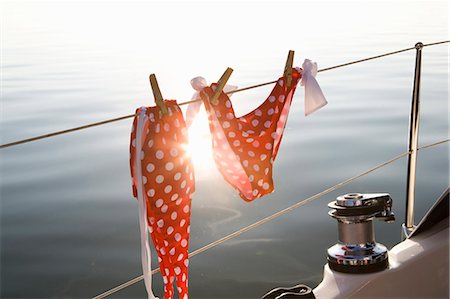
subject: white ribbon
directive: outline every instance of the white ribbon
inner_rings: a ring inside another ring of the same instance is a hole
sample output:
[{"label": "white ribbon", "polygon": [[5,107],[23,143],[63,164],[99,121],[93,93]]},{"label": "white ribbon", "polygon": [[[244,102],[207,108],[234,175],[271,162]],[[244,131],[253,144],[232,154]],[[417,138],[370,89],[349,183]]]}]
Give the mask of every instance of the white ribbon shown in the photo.
[{"label": "white ribbon", "polygon": [[[202,103],[201,99],[200,94],[203,89],[208,86],[206,79],[200,76],[194,78],[190,81],[191,85],[196,91],[192,96],[191,101],[195,101],[197,102],[190,103],[187,108],[185,120],[187,128],[191,126],[194,120],[200,109]],[[239,87],[232,85],[225,85],[223,92],[227,93],[235,90]]]},{"label": "white ribbon", "polygon": [[152,289],[151,258],[151,254],[149,240],[149,231],[146,213],[146,199],[144,193],[142,173],[141,162],[141,158],[143,135],[145,124],[148,120],[148,118],[145,114],[146,108],[142,107],[138,116],[138,121],[136,131],[135,161],[135,176],[137,183],[137,195],[139,210],[139,223],[141,239],[141,259],[144,277],[144,281],[148,296],[148,299],[158,299],[153,293]]},{"label": "white ribbon", "polygon": [[316,111],[327,104],[325,97],[316,79],[315,78],[317,74],[318,70],[317,63],[312,61],[306,58],[302,66],[303,70],[302,74],[302,78],[300,84],[305,87],[305,98],[304,102],[305,108],[305,117],[312,113]]}]

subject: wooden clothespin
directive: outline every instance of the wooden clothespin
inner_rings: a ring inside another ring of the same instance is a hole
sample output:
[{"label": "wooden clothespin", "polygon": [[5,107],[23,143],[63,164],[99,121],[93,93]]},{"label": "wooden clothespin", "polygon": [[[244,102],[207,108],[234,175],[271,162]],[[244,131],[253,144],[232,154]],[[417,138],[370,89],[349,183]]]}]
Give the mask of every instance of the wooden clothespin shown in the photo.
[{"label": "wooden clothespin", "polygon": [[164,115],[168,113],[168,110],[165,104],[160,90],[158,84],[155,74],[151,74],[149,77],[150,82],[154,97],[156,105],[159,107],[163,115]]},{"label": "wooden clothespin", "polygon": [[294,52],[293,50],[289,50],[288,56],[286,62],[284,71],[284,75],[286,78],[286,86],[289,87],[290,87],[292,80],[292,72],[294,56]]},{"label": "wooden clothespin", "polygon": [[210,99],[210,104],[211,102],[214,106],[215,105],[218,103],[218,98],[219,96],[226,84],[233,71],[233,69],[229,68],[228,67],[217,83],[216,89]]}]

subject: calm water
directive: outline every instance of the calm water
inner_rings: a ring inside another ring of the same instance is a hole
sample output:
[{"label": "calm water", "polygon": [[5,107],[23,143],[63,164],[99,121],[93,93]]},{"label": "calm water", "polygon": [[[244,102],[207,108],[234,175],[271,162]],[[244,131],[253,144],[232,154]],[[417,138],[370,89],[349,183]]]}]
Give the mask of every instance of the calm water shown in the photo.
[{"label": "calm water", "polygon": [[[296,50],[296,65],[306,57],[318,61],[321,68],[414,45],[416,41],[430,42],[448,39],[448,4],[444,2],[346,2],[342,3],[272,2],[100,2],[92,3],[3,1],[1,5],[2,23],[2,44],[1,144],[12,141],[132,113],[137,106],[154,105],[147,76],[156,72],[164,97],[187,101],[193,92],[188,82],[192,77],[201,75],[214,82],[229,65],[235,70],[229,82],[242,87],[276,79],[282,72],[288,49]],[[1,298],[89,298],[141,274],[137,205],[131,195],[128,162],[128,146],[131,120],[124,121],[1,150]],[[194,149],[197,185],[193,200],[190,249],[194,250],[397,155],[406,150],[409,112],[414,64],[413,51],[323,73],[317,77],[330,104],[307,119],[303,115],[303,89],[298,89],[274,170],[276,192],[252,203],[244,203],[217,173],[210,157],[206,118],[200,116],[190,134]],[[390,192],[398,220],[393,224],[376,224],[377,240],[390,247],[398,243],[404,211],[406,159],[402,159],[339,190],[191,259],[190,270],[191,298],[257,298],[273,287],[301,282],[314,286],[320,282],[327,248],[336,242],[336,224],[327,214],[327,203],[339,195],[351,192]],[[424,48],[423,65],[420,143],[425,144],[448,138],[448,45]],[[418,164],[416,221],[449,184],[449,151],[448,144],[420,151]],[[271,90],[267,87],[233,95],[236,110],[241,114],[257,106]],[[142,281],[112,297],[145,298],[145,290]],[[154,279],[156,292],[161,296],[162,280],[157,274]]]}]

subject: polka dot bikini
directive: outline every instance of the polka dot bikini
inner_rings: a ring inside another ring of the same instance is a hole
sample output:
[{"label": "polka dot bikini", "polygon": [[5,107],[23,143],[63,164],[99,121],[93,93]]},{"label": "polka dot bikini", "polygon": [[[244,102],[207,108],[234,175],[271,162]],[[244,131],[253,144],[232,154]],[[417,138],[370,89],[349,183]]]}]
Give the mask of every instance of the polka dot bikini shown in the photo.
[{"label": "polka dot bikini", "polygon": [[[168,115],[162,115],[158,107],[143,107],[137,110],[137,115],[134,120],[130,148],[130,162],[134,196],[138,198],[140,209],[141,229],[142,255],[144,279],[149,298],[155,298],[151,290],[150,253],[145,233],[147,228],[150,233],[157,252],[164,284],[164,299],[170,299],[174,297],[173,285],[175,278],[180,299],[188,299],[188,247],[190,228],[191,195],[194,191],[194,172],[191,161],[186,152],[188,140],[186,126],[180,109],[175,101],[165,101],[169,111]],[[287,87],[285,78],[280,78],[268,98],[255,110],[241,117],[236,118],[231,102],[226,94],[221,93],[217,105],[210,104],[209,99],[215,86],[204,88],[201,96],[207,110],[212,138],[214,158],[216,165],[227,182],[237,189],[244,200],[251,201],[273,191],[272,166],[277,154],[286,123],[293,95],[301,75],[300,71],[294,69],[291,87]]]},{"label": "polka dot bikini", "polygon": [[[173,284],[176,277],[176,282],[179,298],[184,299],[188,298],[188,248],[190,224],[191,195],[194,191],[194,172],[190,158],[187,154],[186,147],[188,140],[187,131],[182,113],[175,101],[164,101],[169,111],[168,115],[162,115],[158,107],[141,108],[137,110],[132,132],[130,149],[131,155],[131,172],[133,180],[133,194],[139,199],[139,182],[142,186],[141,191],[145,206],[147,223],[157,253],[164,284],[164,299],[174,298]],[[146,285],[150,298],[151,286],[151,278]],[[143,260],[143,267],[150,266],[149,262]],[[140,166],[136,163],[137,158],[139,153]],[[136,149],[140,147],[141,151]]]},{"label": "polka dot bikini", "polygon": [[217,167],[226,181],[239,191],[241,198],[247,201],[251,201],[274,191],[272,175],[272,167],[282,138],[294,92],[297,84],[301,77],[300,69],[293,69],[292,82],[290,87],[286,87],[286,79],[281,77],[266,100],[255,110],[241,117],[236,117],[230,100],[226,94],[222,93],[216,105],[211,104],[208,98],[212,95],[214,86],[205,88],[201,96],[207,110],[212,138],[213,154]]}]

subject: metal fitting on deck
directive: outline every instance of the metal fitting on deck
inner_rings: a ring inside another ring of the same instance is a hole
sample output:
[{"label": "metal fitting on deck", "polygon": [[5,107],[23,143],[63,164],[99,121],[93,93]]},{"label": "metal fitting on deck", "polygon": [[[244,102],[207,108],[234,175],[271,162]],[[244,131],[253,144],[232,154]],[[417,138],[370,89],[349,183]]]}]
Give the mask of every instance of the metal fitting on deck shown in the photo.
[{"label": "metal fitting on deck", "polygon": [[388,258],[386,246],[376,243],[373,222],[374,218],[387,222],[393,222],[395,218],[392,212],[392,199],[389,194],[385,193],[368,194],[350,193],[339,197],[328,205],[332,209],[328,214],[338,221],[338,243],[328,249],[328,263],[331,269],[339,272],[350,273],[369,273],[383,270],[388,267]]}]

